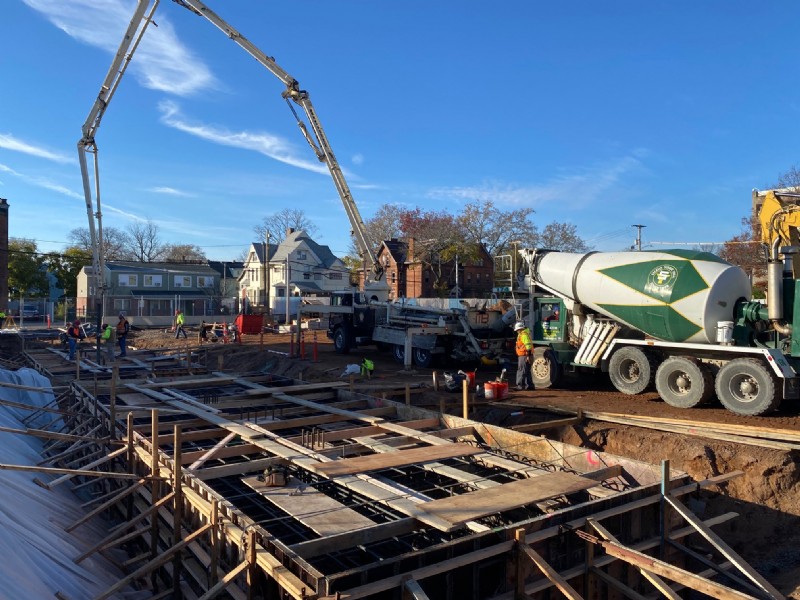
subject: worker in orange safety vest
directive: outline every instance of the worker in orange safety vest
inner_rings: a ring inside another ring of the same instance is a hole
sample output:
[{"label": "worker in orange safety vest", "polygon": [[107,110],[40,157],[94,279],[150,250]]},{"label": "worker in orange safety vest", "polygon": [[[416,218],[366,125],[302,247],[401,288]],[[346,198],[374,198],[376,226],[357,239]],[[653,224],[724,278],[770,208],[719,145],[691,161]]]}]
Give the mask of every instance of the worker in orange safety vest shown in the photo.
[{"label": "worker in orange safety vest", "polygon": [[521,391],[534,389],[530,367],[532,359],[533,345],[530,331],[525,325],[523,321],[517,321],[514,326],[514,330],[517,334],[516,345],[516,353],[518,357],[518,364],[516,376],[516,390]]}]

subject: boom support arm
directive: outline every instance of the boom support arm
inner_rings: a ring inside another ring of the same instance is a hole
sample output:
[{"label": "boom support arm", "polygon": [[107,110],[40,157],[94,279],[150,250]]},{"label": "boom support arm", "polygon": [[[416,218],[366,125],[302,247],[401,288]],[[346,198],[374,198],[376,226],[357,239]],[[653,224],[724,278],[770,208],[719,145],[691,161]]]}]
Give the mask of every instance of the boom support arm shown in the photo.
[{"label": "boom support arm", "polygon": [[[200,0],[173,0],[178,4],[205,18],[219,29],[269,71],[283,82],[286,88],[282,95],[290,106],[304,137],[314,151],[319,160],[327,164],[349,220],[358,248],[371,271],[375,280],[379,280],[383,274],[383,269],[379,264],[366,234],[366,228],[335,156],[313,106],[307,91],[300,89],[299,83],[275,62],[274,58],[267,56],[246,38]],[[311,129],[310,133],[289,102],[293,102],[303,109]]]}]

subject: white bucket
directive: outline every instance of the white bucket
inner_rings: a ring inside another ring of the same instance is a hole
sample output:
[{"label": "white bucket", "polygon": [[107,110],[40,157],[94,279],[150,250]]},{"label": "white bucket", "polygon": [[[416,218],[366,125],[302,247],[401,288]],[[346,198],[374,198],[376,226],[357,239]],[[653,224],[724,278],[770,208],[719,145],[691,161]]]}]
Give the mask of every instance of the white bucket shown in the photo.
[{"label": "white bucket", "polygon": [[731,345],[733,341],[733,337],[732,334],[734,325],[734,321],[720,321],[717,323],[716,336],[716,343],[723,345]]}]

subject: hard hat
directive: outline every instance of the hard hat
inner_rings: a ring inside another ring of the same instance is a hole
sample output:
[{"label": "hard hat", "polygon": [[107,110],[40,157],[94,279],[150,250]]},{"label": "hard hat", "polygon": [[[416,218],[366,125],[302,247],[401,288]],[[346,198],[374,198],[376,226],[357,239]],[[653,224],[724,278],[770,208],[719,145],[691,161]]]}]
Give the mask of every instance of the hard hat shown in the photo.
[{"label": "hard hat", "polygon": [[523,321],[518,321],[514,324],[513,331],[517,331],[521,330],[525,328],[525,325]]},{"label": "hard hat", "polygon": [[77,326],[76,327],[80,325],[80,321],[79,320],[75,320],[73,323],[73,326]]}]

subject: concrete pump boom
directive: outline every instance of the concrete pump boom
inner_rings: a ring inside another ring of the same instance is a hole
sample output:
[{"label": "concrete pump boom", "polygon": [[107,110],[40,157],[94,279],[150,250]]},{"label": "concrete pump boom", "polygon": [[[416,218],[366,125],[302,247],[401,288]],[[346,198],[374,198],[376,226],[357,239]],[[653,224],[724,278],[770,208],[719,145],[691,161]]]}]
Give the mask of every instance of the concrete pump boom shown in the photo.
[{"label": "concrete pump boom", "polygon": [[[92,248],[92,262],[95,285],[94,293],[97,327],[99,331],[103,315],[105,288],[103,276],[104,264],[104,257],[98,153],[95,136],[107,108],[148,26],[152,21],[152,16],[160,1],[153,0],[148,11],[150,0],[138,0],[137,6],[127,28],[122,41],[106,76],[101,86],[100,91],[82,127],[82,135],[77,145],[88,220],[89,231]],[[93,196],[87,159],[89,153],[94,155],[93,166],[95,191]],[[97,210],[92,209],[95,200]],[[99,344],[97,350],[99,360],[100,350]]]},{"label": "concrete pump boom", "polygon": [[[366,234],[366,229],[348,186],[312,104],[308,92],[301,89],[298,82],[275,62],[273,58],[266,55],[234,28],[199,0],[173,0],[178,4],[207,19],[269,71],[282,81],[286,88],[282,94],[293,113],[303,135],[320,161],[326,163],[330,172],[347,214],[359,250],[367,267],[372,271],[374,280],[380,280],[383,274],[383,269],[379,264]],[[313,136],[299,117],[289,101],[293,102],[302,108],[309,122]]]}]

